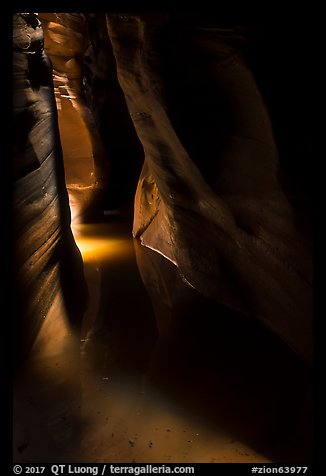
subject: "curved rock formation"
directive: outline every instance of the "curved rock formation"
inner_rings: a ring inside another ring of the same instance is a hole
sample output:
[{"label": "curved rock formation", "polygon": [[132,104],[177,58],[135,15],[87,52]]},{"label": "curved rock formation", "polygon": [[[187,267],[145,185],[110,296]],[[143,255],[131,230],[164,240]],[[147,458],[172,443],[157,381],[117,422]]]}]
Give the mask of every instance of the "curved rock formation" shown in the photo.
[{"label": "curved rock formation", "polygon": [[98,13],[94,14],[89,13],[85,15],[87,22],[89,43],[84,55],[83,70],[83,82],[86,101],[92,112],[101,138],[109,158],[109,175],[105,194],[104,205],[105,209],[115,209],[122,205],[133,200],[144,158],[144,153],[128,111],[124,95],[117,78],[116,64],[107,30],[105,14]]},{"label": "curved rock formation", "polygon": [[145,153],[145,161],[136,196],[133,235],[140,238],[142,244],[160,253],[175,264],[186,281],[204,295],[238,312],[258,319],[280,336],[307,361],[312,361],[312,263],[309,237],[302,234],[296,224],[291,207],[278,181],[278,155],[268,114],[254,79],[241,54],[241,45],[244,39],[243,30],[236,28],[225,28],[197,19],[188,23],[167,14],[122,15],[110,14],[106,18],[116,60],[119,81],[125,94],[128,108]]},{"label": "curved rock formation", "polygon": [[13,185],[13,228],[15,315],[15,348],[17,359],[26,354],[34,341],[58,292],[62,294],[68,319],[76,320],[85,309],[87,290],[83,275],[82,260],[78,249],[75,244],[70,228],[70,215],[67,191],[65,186],[62,156],[53,88],[51,64],[43,50],[43,33],[37,14],[31,13],[13,15],[13,96],[14,118]]},{"label": "curved rock formation", "polygon": [[73,216],[73,222],[90,217],[102,208],[103,191],[106,187],[108,176],[108,159],[92,115],[85,101],[83,90],[83,57],[89,43],[87,32],[87,22],[84,15],[80,13],[40,13],[39,17],[44,31],[45,49],[53,65],[53,73],[54,89],[58,113],[60,134],[63,152],[66,182]]}]

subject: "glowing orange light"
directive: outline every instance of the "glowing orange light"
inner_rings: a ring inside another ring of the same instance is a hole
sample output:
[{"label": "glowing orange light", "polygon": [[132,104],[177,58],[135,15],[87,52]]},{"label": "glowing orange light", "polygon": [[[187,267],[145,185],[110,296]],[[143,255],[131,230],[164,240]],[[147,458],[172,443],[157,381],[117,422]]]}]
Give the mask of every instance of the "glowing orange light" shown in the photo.
[{"label": "glowing orange light", "polygon": [[76,243],[82,255],[84,261],[90,262],[91,261],[103,261],[119,259],[120,260],[131,256],[131,248],[132,248],[130,239],[122,238],[110,238],[99,234],[100,224],[76,224],[74,227],[74,235]]}]

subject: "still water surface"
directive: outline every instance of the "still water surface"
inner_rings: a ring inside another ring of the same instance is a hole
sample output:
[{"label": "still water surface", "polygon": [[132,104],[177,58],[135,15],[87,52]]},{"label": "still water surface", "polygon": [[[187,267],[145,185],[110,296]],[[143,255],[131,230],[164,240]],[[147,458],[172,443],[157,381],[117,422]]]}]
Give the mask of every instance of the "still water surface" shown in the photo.
[{"label": "still water surface", "polygon": [[75,238],[82,255],[90,296],[88,309],[83,319],[80,333],[69,328],[60,294],[48,315],[30,357],[14,381],[14,456],[15,462],[210,462],[308,462],[311,450],[311,378],[308,370],[278,339],[254,322],[245,320],[202,298],[186,286],[178,276],[175,267],[158,254],[143,248],[132,239],[130,221],[117,217],[101,223],[76,225],[74,229]]}]

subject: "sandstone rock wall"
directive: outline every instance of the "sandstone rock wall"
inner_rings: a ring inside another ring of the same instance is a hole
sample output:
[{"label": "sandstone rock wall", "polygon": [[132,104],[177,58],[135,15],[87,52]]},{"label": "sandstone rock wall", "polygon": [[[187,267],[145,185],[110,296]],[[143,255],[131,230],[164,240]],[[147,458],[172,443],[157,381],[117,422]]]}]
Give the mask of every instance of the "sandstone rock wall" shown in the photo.
[{"label": "sandstone rock wall", "polygon": [[83,82],[83,57],[89,43],[88,36],[87,22],[84,15],[80,13],[40,13],[39,17],[44,31],[45,50],[53,65],[53,80],[58,114],[60,134],[63,152],[66,182],[74,221],[88,218],[102,210],[103,190],[106,186],[108,178],[108,158],[91,112],[85,102]]},{"label": "sandstone rock wall", "polygon": [[87,292],[83,275],[82,260],[78,249],[75,244],[70,228],[70,215],[67,192],[64,179],[64,173],[53,87],[51,65],[43,50],[43,32],[36,13],[13,15],[13,140],[13,254],[15,337],[15,349],[18,359],[30,349],[57,294],[62,292],[68,319],[76,323],[84,309]]},{"label": "sandstone rock wall", "polygon": [[[105,147],[112,159],[110,167],[118,179],[112,190],[112,202],[126,184],[123,194],[132,191],[133,175],[144,152],[145,159],[136,194],[133,234],[146,246],[160,253],[175,264],[185,280],[202,294],[233,310],[262,321],[308,361],[312,360],[312,256],[310,231],[302,229],[279,179],[279,159],[269,115],[255,80],[242,55],[242,46],[246,41],[246,32],[242,28],[221,26],[200,18],[184,19],[182,15],[150,14],[107,15],[108,38],[103,28],[104,15],[42,13],[41,18],[54,70],[54,85],[64,157],[66,181],[72,205],[74,214],[86,214],[97,192],[108,183],[108,162],[101,137],[107,136]],[[24,288],[22,302],[29,302],[27,312],[38,316],[47,301],[33,295],[47,295],[62,266],[62,258],[69,247],[73,261],[76,254],[69,230],[69,214],[52,90],[51,69],[42,46],[42,30],[35,14],[14,15],[14,181],[17,286]],[[60,280],[69,280],[69,272],[60,274]],[[41,276],[41,290],[36,291],[36,281]],[[84,91],[93,114],[86,105]]]},{"label": "sandstone rock wall", "polygon": [[83,82],[86,101],[93,114],[99,133],[109,157],[109,174],[104,204],[106,209],[117,208],[122,205],[133,200],[144,157],[143,149],[136,132],[128,111],[124,95],[117,78],[116,63],[106,25],[106,18],[104,13],[89,13],[85,15],[87,22],[89,43],[84,55],[83,68]]},{"label": "sandstone rock wall", "polygon": [[292,209],[278,181],[278,154],[268,113],[253,76],[241,55],[241,45],[245,38],[242,29],[203,24],[195,19],[188,23],[165,14],[122,15],[110,14],[106,18],[116,60],[119,81],[125,95],[130,114],[144,149],[145,161],[135,198],[134,236],[139,238],[142,244],[160,253],[176,264],[185,280],[202,294],[234,310],[262,321],[308,361],[312,361],[312,266],[310,238],[298,228]]}]

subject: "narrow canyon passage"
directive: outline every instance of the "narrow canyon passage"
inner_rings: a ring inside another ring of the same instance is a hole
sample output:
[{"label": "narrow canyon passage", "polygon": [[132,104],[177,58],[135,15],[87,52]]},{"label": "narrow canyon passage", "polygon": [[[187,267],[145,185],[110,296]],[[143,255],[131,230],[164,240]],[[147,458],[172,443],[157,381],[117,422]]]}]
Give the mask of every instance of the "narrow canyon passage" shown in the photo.
[{"label": "narrow canyon passage", "polygon": [[308,464],[313,460],[313,280],[311,186],[312,163],[307,115],[303,114],[305,82],[295,75],[300,49],[293,53],[291,32],[269,30],[226,23],[206,14],[103,14],[85,13],[14,13],[13,20],[14,127],[12,252],[13,258],[14,369],[13,460],[18,463],[110,462],[115,463],[275,462],[283,464]]},{"label": "narrow canyon passage", "polygon": [[83,256],[85,275],[90,293],[89,302],[80,333],[71,329],[64,320],[62,307],[58,298],[51,309],[29,358],[16,378],[15,387],[15,461],[20,462],[102,462],[231,462],[306,461],[310,458],[311,446],[309,372],[283,343],[257,324],[227,313],[192,290],[181,281],[172,264],[158,254],[138,245],[131,235],[131,210],[94,224],[81,224],[74,227],[75,238]]}]

